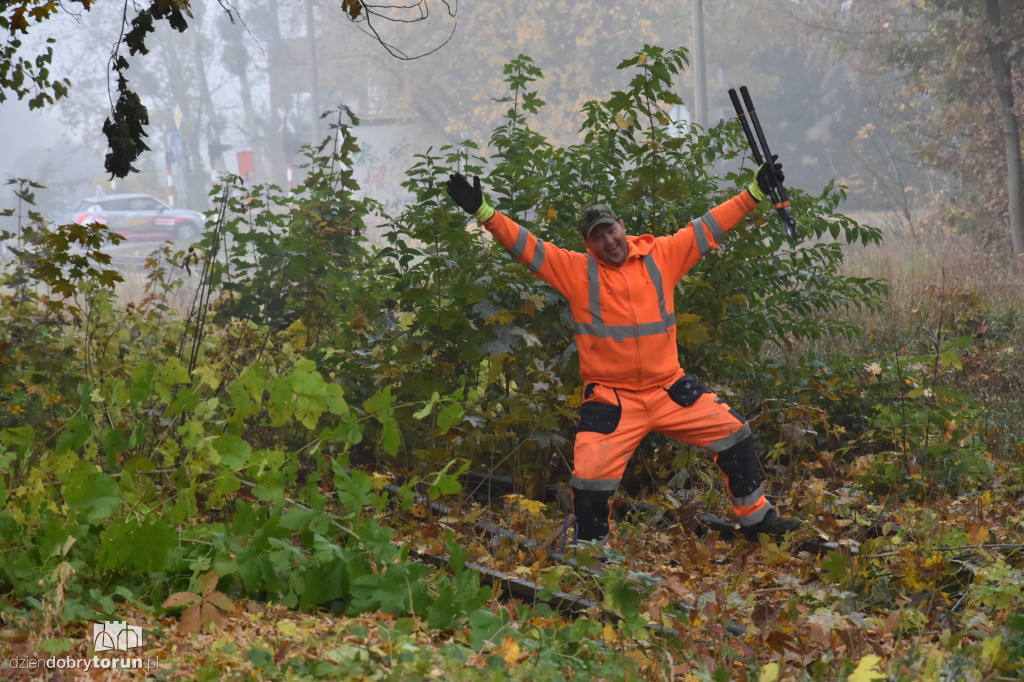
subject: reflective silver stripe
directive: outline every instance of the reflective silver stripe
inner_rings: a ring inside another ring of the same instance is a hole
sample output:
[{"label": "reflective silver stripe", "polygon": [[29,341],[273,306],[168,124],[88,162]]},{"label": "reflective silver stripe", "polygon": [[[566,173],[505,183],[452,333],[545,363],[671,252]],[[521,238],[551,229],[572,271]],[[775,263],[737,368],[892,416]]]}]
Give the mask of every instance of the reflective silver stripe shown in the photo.
[{"label": "reflective silver stripe", "polygon": [[745,423],[734,433],[710,444],[706,446],[706,449],[714,453],[720,453],[744,439],[753,436],[749,424]]},{"label": "reflective silver stripe", "polygon": [[582,323],[575,323],[574,327],[576,334],[594,336],[601,338],[613,338],[617,339],[634,338],[664,334],[674,324],[674,320],[663,320],[658,322],[644,323],[636,326],[628,325],[601,325]]},{"label": "reflective silver stripe", "polygon": [[598,261],[587,253],[587,272],[589,288],[589,309],[592,319],[592,325],[599,327],[603,326],[602,322],[600,300],[600,287]]},{"label": "reflective silver stripe", "polygon": [[[519,225],[519,230],[516,241],[512,247],[507,250],[517,259],[522,259],[528,244],[529,231],[524,227]],[[539,271],[543,264],[545,254],[543,241],[536,238],[536,245],[532,261],[526,265],[531,271],[535,273]]]},{"label": "reflective silver stripe", "polygon": [[763,485],[760,486],[753,492],[748,495],[740,497],[733,497],[732,502],[734,506],[743,507],[755,504],[764,494],[764,490]]},{"label": "reflective silver stripe", "polygon": [[691,221],[693,226],[695,239],[701,256],[707,255],[712,249],[711,245],[706,234],[702,218],[696,218]]},{"label": "reflective silver stripe", "polygon": [[519,232],[515,243],[509,250],[517,259],[523,256],[526,248],[529,234],[525,227],[519,225]]},{"label": "reflective silver stripe", "polygon": [[646,254],[643,259],[647,268],[651,280],[658,294],[659,308],[662,320],[667,326],[669,323],[669,316],[667,312],[662,278],[659,269],[655,260],[651,254]]},{"label": "reflective silver stripe", "polygon": [[756,524],[763,520],[768,513],[774,507],[768,502],[764,507],[753,513],[745,517],[739,517],[738,520],[740,526],[751,526]]},{"label": "reflective silver stripe", "polygon": [[581,490],[594,491],[613,491],[617,489],[621,479],[583,479],[573,475],[570,480],[571,487]]},{"label": "reflective silver stripe", "polygon": [[658,294],[660,321],[643,323],[638,325],[604,325],[601,314],[599,269],[597,260],[587,253],[588,265],[587,271],[589,288],[589,309],[593,320],[589,323],[574,323],[575,334],[622,340],[628,338],[636,338],[667,333],[675,324],[675,318],[667,312],[662,277],[654,257],[649,254],[643,257],[652,282]]},{"label": "reflective silver stripe", "polygon": [[545,255],[544,243],[541,239],[536,239],[536,245],[532,260],[528,265],[528,268],[535,273],[539,272],[543,264]]},{"label": "reflective silver stripe", "polygon": [[720,243],[725,233],[725,232],[709,210],[702,218],[703,221],[711,231],[711,233],[716,242]]}]

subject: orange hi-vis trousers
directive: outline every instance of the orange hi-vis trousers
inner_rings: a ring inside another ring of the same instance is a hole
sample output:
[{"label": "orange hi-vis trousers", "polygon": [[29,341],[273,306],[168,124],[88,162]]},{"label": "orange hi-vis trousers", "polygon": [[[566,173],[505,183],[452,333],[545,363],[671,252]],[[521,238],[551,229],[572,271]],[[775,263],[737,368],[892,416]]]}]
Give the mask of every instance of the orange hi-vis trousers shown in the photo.
[{"label": "orange hi-vis trousers", "polygon": [[608,536],[609,512],[608,501],[617,488],[631,456],[643,438],[651,432],[658,432],[682,442],[710,450],[725,479],[736,517],[741,525],[753,525],[763,519],[771,507],[764,494],[758,461],[749,425],[746,420],[702,384],[681,371],[665,385],[639,390],[614,388],[592,383],[585,387],[574,451],[574,470],[571,482],[578,525],[577,538],[581,540],[599,540]]}]

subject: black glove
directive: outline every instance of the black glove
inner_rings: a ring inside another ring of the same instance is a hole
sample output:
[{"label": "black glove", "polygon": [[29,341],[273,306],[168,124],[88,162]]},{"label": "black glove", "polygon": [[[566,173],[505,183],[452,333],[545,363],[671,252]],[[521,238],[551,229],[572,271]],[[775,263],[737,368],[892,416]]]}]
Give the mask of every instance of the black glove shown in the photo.
[{"label": "black glove", "polygon": [[[768,194],[771,184],[770,173],[767,162],[759,167],[756,179],[758,186],[764,194]],[[776,180],[781,184],[784,180],[784,175],[782,169],[782,164],[777,161],[778,155],[774,154],[772,158],[773,165]]]},{"label": "black glove", "polygon": [[462,174],[457,172],[451,174],[446,184],[447,193],[458,206],[468,213],[475,215],[483,203],[483,195],[479,176],[474,176],[472,187]]}]

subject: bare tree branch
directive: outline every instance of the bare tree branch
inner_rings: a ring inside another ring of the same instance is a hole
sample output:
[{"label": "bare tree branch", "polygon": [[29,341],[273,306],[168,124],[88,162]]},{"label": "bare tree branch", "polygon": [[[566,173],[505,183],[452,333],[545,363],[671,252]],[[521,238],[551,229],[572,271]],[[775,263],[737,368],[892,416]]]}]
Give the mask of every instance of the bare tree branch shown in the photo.
[{"label": "bare tree branch", "polygon": [[[398,24],[411,24],[427,20],[430,15],[429,0],[417,0],[405,4],[395,3],[376,3],[358,0],[360,10],[353,20],[354,24],[366,24],[358,28],[378,42],[391,56],[404,61],[411,61],[434,53],[450,43],[456,28],[455,24],[445,40],[433,48],[421,53],[411,56],[402,49],[384,38],[375,22],[378,20]],[[457,0],[439,0],[444,6],[449,17],[454,18],[457,14]],[[345,2],[342,6],[344,11],[349,3]],[[411,13],[411,17],[403,16]]]}]

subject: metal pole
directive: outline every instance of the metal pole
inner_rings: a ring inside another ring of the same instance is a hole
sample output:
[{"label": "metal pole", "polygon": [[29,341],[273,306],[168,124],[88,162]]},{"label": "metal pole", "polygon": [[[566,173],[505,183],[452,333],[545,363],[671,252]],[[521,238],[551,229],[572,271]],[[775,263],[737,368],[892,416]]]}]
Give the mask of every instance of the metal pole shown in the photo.
[{"label": "metal pole", "polygon": [[310,85],[311,146],[315,148],[321,142],[320,137],[319,122],[321,113],[320,108],[318,87],[317,55],[314,14],[314,0],[304,0],[307,38],[309,48],[310,68],[309,73]]},{"label": "metal pole", "polygon": [[692,4],[693,18],[693,55],[695,90],[695,102],[694,123],[703,130],[707,129],[708,118],[707,113],[707,95],[704,44],[703,11],[703,0],[693,0]]}]

